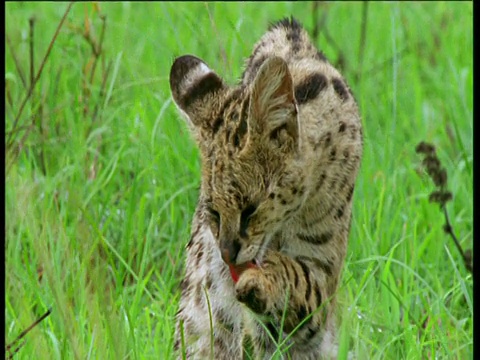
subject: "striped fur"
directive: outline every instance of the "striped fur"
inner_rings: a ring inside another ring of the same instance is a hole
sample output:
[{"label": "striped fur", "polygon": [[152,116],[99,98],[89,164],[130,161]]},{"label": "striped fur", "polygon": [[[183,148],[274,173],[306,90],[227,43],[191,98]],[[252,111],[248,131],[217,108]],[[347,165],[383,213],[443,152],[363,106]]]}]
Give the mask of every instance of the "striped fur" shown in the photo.
[{"label": "striped fur", "polygon": [[[347,84],[341,75],[314,46],[302,26],[293,19],[284,19],[271,26],[255,46],[238,85],[230,87],[203,61],[190,55],[177,58],[172,66],[170,77],[171,91],[176,104],[187,119],[200,150],[202,161],[202,178],[199,202],[193,220],[191,239],[187,247],[186,271],[178,314],[175,346],[180,359],[184,350],[188,359],[241,359],[243,343],[253,344],[256,358],[269,358],[276,350],[275,342],[289,337],[287,354],[294,359],[320,359],[335,358],[335,295],[345,257],[351,218],[351,207],[355,181],[362,154],[362,130],[357,105]],[[257,266],[241,273],[238,283],[232,281],[228,267],[253,261]]]}]

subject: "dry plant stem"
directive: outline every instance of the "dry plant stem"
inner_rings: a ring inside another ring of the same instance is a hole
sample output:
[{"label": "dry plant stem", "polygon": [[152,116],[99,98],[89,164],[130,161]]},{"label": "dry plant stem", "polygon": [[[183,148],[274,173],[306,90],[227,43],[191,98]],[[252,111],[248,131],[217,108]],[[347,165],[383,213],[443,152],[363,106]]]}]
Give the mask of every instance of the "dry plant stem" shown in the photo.
[{"label": "dry plant stem", "polygon": [[[367,75],[374,75],[380,71],[384,68],[388,66],[391,66],[392,60],[396,57],[402,56],[410,50],[410,46],[406,46],[406,47],[397,52],[395,56],[392,56],[387,59],[376,64],[369,69],[365,71],[362,75],[366,76]],[[355,77],[359,77],[360,75],[359,71],[356,71],[355,76]]]},{"label": "dry plant stem", "polygon": [[445,204],[442,208],[445,218],[445,232],[446,232],[450,235],[454,242],[456,247],[460,253],[462,257],[465,267],[470,273],[473,273],[473,267],[471,262],[466,255],[461,246],[454,232],[450,222],[448,212],[446,207]]},{"label": "dry plant stem", "polygon": [[[95,70],[100,59],[104,59],[105,56],[101,57],[103,48],[104,36],[106,29],[106,15],[100,15],[102,22],[102,27],[99,41],[96,46],[92,47],[94,56],[94,61],[92,66],[92,70],[90,76],[90,85],[92,85],[94,76]],[[111,61],[110,61],[107,68],[104,68],[102,79],[102,83],[99,91],[99,95],[96,102],[94,107],[91,121],[88,130],[87,135],[91,132],[92,128],[97,119],[99,106],[100,102],[104,97],[107,80],[110,72],[111,66]],[[98,159],[99,148],[100,148],[102,139],[100,134],[98,139],[97,152],[95,153],[93,161],[90,167],[89,178],[94,178],[96,175],[96,171]]]},{"label": "dry plant stem", "polygon": [[315,43],[319,42],[318,41],[319,29],[319,23],[317,20],[318,14],[319,2],[318,1],[314,1],[312,5],[312,13],[313,21],[312,38]]},{"label": "dry plant stem", "polygon": [[[29,26],[30,32],[29,36],[30,54],[30,87],[33,87],[34,83],[34,28],[35,18],[32,16],[29,20]],[[32,98],[34,94],[32,92]]]},{"label": "dry plant stem", "polygon": [[[36,113],[29,118],[30,120],[28,125],[18,126],[16,128],[9,131],[4,134],[12,136],[16,133],[22,130],[25,130],[25,132],[18,144],[19,144],[16,151],[10,159],[6,159],[6,164],[5,168],[6,170],[6,174],[8,173],[11,167],[14,163],[20,152],[30,132],[35,127],[35,123]],[[59,106],[51,112],[47,114],[47,118],[52,115],[58,113],[62,109],[70,104],[64,104]],[[15,151],[15,149],[11,149],[10,151]]]},{"label": "dry plant stem", "polygon": [[[92,124],[95,122],[98,114],[98,110],[100,103],[100,101],[104,98],[106,85],[109,75],[111,68],[112,63],[110,60],[105,71],[103,75],[102,84],[100,90],[99,96],[94,109],[92,117]],[[89,134],[91,130],[92,129],[89,129]]]},{"label": "dry plant stem", "polygon": [[89,76],[88,83],[87,83],[85,74],[83,87],[84,91],[84,99],[85,103],[84,112],[85,117],[89,112],[89,108],[88,103],[90,99],[90,89],[93,84],[94,77],[98,63],[101,57],[102,53],[104,37],[106,26],[106,16],[100,15],[102,22],[102,27],[100,37],[100,39],[97,43],[92,36],[90,31],[84,33],[83,36],[90,46],[91,46],[93,59]]},{"label": "dry plant stem", "polygon": [[8,46],[15,64],[16,69],[20,77],[22,83],[26,91],[29,88],[26,81],[25,76],[19,62],[10,38],[7,33],[6,36],[7,44]]},{"label": "dry plant stem", "polygon": [[38,108],[36,108],[36,97],[34,83],[35,66],[34,45],[34,36],[35,18],[33,15],[29,20],[29,27],[30,31],[29,35],[30,63],[30,86],[33,90],[32,91],[30,106],[31,104],[31,112],[35,114],[34,118],[35,118],[34,122],[36,122],[41,139],[40,148],[40,167],[43,175],[46,175],[46,160],[43,145],[46,138],[44,132],[43,126],[42,111],[42,101],[39,102]]},{"label": "dry plant stem", "polygon": [[[38,319],[23,331],[19,334],[19,335],[14,341],[7,345],[6,345],[5,351],[10,351],[13,347],[17,343],[24,337],[35,327],[46,318],[51,314],[51,307],[49,310]],[[15,352],[18,351],[19,346],[16,350]]]},{"label": "dry plant stem", "polygon": [[90,76],[90,84],[94,83],[93,82],[93,79],[98,61],[101,55],[103,48],[103,44],[106,25],[106,16],[102,15],[100,17],[102,21],[102,27],[100,37],[98,44],[93,43],[92,50],[95,57],[95,60],[92,66],[92,70]]},{"label": "dry plant stem", "polygon": [[[32,94],[33,90],[39,79],[43,71],[43,69],[50,54],[54,44],[63,25],[65,21],[67,16],[69,13],[74,2],[70,2],[65,12],[60,21],[49,45],[46,53],[38,70],[33,82],[29,88],[26,96],[22,102],[13,124],[12,129],[16,128],[17,125],[26,104],[30,98]],[[7,144],[9,148],[12,144],[12,138],[9,138]]]},{"label": "dry plant stem", "polygon": [[358,71],[356,75],[356,80],[359,81],[362,74],[363,63],[364,57],[364,52],[366,40],[367,19],[368,17],[368,1],[364,1],[363,4],[362,21],[361,25],[361,29],[359,43],[358,67]]},{"label": "dry plant stem", "polygon": [[207,10],[212,28],[214,30],[216,37],[219,42],[220,47],[219,45],[221,55],[224,65],[225,71],[228,73],[232,72],[231,71],[226,53],[225,48],[215,24],[215,22],[210,11],[209,7],[207,2],[205,2],[205,6]]},{"label": "dry plant stem", "polygon": [[341,48],[330,34],[328,30],[328,26],[323,28],[323,33],[327,41],[336,51],[338,55],[337,61],[335,65],[337,66],[335,67],[343,68],[341,69],[346,70],[345,59],[343,52]]},{"label": "dry plant stem", "polygon": [[[9,105],[12,111],[13,111],[14,107],[13,100],[11,94],[9,83],[9,82],[6,81],[5,92],[6,98]],[[9,115],[11,115],[10,112]]]},{"label": "dry plant stem", "polygon": [[6,359],[9,360],[13,359],[15,354],[25,345],[26,341],[27,340],[23,340],[15,349],[11,350],[10,349],[8,350],[9,354],[10,355],[6,356]]}]

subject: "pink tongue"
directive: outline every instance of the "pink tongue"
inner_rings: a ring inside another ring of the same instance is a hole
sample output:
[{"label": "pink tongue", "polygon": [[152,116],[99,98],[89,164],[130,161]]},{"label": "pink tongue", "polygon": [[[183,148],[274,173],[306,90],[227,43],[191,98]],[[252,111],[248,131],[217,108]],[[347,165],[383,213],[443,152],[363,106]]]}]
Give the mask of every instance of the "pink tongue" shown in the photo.
[{"label": "pink tongue", "polygon": [[229,264],[229,269],[231,274],[232,280],[233,278],[234,283],[237,283],[241,274],[246,270],[249,268],[255,268],[255,264],[251,262],[250,262],[235,266],[231,264]]}]

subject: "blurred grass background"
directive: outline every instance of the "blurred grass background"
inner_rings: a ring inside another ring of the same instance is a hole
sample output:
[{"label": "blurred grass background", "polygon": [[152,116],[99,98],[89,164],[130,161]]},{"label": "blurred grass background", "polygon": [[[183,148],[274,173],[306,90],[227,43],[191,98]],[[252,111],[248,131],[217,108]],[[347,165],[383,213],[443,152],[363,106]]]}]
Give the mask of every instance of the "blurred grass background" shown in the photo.
[{"label": "blurred grass background", "polygon": [[[74,3],[53,42],[54,34],[70,3],[8,2],[6,8],[5,103],[6,182],[5,267],[5,340],[8,344],[51,306],[52,314],[25,337],[25,343],[14,357],[28,359],[167,359],[172,357],[174,319],[179,295],[178,287],[183,271],[184,247],[189,237],[190,223],[198,194],[200,171],[197,150],[172,102],[167,79],[175,55],[192,54],[202,58],[231,84],[241,75],[243,62],[270,22],[292,15],[302,22],[331,62],[340,68],[353,90],[361,110],[365,137],[365,150],[354,198],[354,211],[348,256],[339,293],[340,359],[349,351],[359,359],[464,359],[473,358],[473,283],[449,237],[442,231],[443,219],[438,207],[427,200],[434,186],[422,170],[414,146],[423,139],[434,144],[449,175],[449,189],[455,195],[448,208],[455,231],[464,249],[472,247],[473,221],[473,18],[471,2],[373,3],[328,2],[230,3]],[[53,44],[39,77],[35,82],[49,45]]]}]

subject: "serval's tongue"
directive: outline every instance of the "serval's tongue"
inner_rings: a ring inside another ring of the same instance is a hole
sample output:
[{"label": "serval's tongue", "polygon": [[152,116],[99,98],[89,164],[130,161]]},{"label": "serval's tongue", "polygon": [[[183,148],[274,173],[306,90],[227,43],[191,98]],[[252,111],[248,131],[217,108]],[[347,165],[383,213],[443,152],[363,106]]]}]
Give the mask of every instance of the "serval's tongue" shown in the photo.
[{"label": "serval's tongue", "polygon": [[252,262],[248,262],[243,264],[237,265],[229,264],[229,268],[231,276],[235,284],[236,283],[237,283],[242,273],[249,268],[254,268],[256,265]]}]

